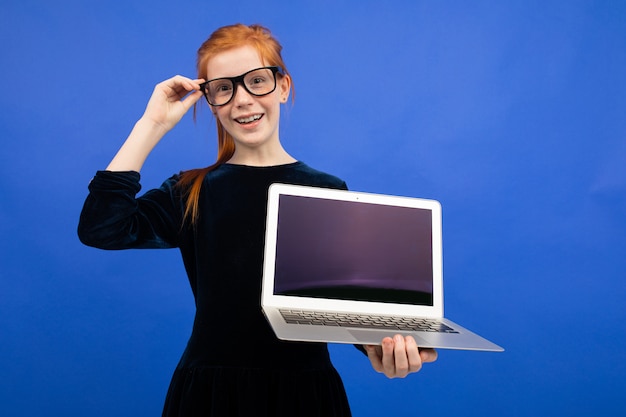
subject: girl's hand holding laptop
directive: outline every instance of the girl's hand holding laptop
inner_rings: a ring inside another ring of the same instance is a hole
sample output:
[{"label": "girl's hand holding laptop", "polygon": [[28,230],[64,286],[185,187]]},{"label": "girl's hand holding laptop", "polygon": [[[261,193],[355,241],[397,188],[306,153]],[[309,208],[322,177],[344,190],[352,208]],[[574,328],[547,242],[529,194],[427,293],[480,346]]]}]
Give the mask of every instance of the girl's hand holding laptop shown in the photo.
[{"label": "girl's hand holding laptop", "polygon": [[425,348],[420,349],[412,336],[407,336],[395,335],[393,338],[387,337],[382,340],[382,345],[366,345],[364,346],[373,367],[377,372],[385,374],[389,378],[403,378],[411,373],[418,372],[422,367],[423,363],[427,363],[436,361],[438,354],[435,349]]}]

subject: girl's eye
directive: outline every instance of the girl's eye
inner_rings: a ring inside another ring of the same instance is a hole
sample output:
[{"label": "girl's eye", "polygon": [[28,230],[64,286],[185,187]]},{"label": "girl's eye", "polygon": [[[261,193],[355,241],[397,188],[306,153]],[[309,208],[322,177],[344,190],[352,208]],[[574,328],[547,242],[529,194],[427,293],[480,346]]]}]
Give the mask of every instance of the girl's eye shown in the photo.
[{"label": "girl's eye", "polygon": [[232,91],[232,84],[228,82],[218,82],[220,83],[215,83],[210,86],[210,90],[211,94],[216,95],[220,94],[220,95],[228,93]]}]

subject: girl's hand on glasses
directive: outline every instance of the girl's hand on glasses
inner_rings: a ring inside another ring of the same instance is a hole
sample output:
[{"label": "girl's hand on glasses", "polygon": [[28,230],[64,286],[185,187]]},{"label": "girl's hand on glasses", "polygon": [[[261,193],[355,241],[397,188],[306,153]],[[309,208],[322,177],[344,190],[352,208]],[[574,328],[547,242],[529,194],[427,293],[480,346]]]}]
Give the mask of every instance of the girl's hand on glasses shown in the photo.
[{"label": "girl's hand on glasses", "polygon": [[155,88],[145,110],[144,114],[136,124],[121,148],[106,169],[112,171],[140,171],[146,159],[152,150],[168,131],[172,129],[181,119],[184,115],[202,95],[198,84],[204,80],[194,80],[180,76],[176,76],[158,84]]},{"label": "girl's hand on glasses", "polygon": [[147,105],[143,118],[155,124],[166,132],[170,130],[181,120],[184,115],[202,96],[199,84],[205,80],[199,79],[192,79],[178,75],[156,85]]}]

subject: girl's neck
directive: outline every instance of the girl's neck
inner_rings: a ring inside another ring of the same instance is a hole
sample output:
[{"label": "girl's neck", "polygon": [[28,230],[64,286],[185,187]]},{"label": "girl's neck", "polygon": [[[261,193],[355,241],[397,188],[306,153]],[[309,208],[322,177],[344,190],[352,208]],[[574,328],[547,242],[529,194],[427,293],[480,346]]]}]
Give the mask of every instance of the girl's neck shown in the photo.
[{"label": "girl's neck", "polygon": [[228,162],[230,164],[254,166],[271,166],[282,165],[295,162],[297,161],[281,147],[272,151],[256,149],[249,149],[245,150],[240,148],[236,149],[235,152]]}]

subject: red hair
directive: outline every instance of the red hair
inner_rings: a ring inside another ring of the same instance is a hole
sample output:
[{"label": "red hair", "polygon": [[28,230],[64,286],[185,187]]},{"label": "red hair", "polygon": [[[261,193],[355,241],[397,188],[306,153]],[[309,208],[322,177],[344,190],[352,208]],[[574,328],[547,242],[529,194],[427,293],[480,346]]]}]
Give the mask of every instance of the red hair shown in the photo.
[{"label": "red hair", "polygon": [[[199,48],[197,54],[197,68],[198,78],[207,79],[207,68],[209,60],[221,53],[239,47],[249,45],[254,47],[258,52],[264,65],[281,67],[285,77],[289,75],[281,55],[282,47],[267,28],[260,25],[253,25],[235,24],[217,29]],[[184,219],[191,218],[193,224],[197,220],[199,213],[198,205],[200,192],[204,178],[208,173],[229,160],[235,152],[235,143],[233,138],[224,128],[220,121],[216,117],[218,150],[216,162],[205,168],[193,169],[182,173],[179,183],[186,191],[186,201]],[[293,85],[291,88],[293,96]]]}]

